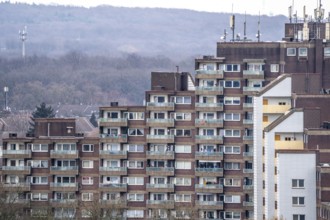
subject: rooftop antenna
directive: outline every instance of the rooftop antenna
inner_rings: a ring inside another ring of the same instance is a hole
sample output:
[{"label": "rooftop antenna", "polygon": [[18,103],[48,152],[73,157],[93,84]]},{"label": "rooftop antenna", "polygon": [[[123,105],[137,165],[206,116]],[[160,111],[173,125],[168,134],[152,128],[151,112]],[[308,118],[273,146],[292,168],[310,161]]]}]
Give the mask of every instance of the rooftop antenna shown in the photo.
[{"label": "rooftop antenna", "polygon": [[303,9],[303,18],[304,24],[306,21],[307,16],[306,11],[306,7],[304,4]]},{"label": "rooftop antenna", "polygon": [[235,41],[235,16],[233,12],[233,3],[232,6],[232,13],[233,13],[230,17],[230,27],[232,31],[232,41]]},{"label": "rooftop antenna", "polygon": [[258,31],[256,35],[256,36],[258,40],[259,43],[260,41],[260,36],[261,38],[260,34],[261,36],[260,31],[260,12],[259,10],[259,14],[258,27]]},{"label": "rooftop antenna", "polygon": [[221,36],[221,38],[225,43],[226,41],[226,39],[227,33],[225,28],[224,31],[223,36]]},{"label": "rooftop antenna", "polygon": [[318,2],[317,0],[318,6],[315,10],[314,8],[314,16],[316,21],[319,22],[324,19],[324,9],[322,9],[322,5],[321,0]]},{"label": "rooftop antenna", "polygon": [[22,31],[20,29],[19,31],[19,35],[20,39],[22,42],[22,58],[25,59],[25,42],[27,39],[27,27],[26,25]]},{"label": "rooftop antenna", "polygon": [[247,38],[246,35],[246,12],[245,10],[245,14],[244,27],[244,40],[245,42]]},{"label": "rooftop antenna", "polygon": [[289,18],[290,23],[292,23],[292,6],[289,6],[288,10]]}]

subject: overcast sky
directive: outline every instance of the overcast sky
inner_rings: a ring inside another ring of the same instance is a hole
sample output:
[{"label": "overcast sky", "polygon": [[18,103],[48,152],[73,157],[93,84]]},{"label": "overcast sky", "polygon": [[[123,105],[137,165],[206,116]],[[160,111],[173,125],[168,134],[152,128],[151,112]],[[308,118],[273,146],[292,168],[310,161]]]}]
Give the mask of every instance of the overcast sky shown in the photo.
[{"label": "overcast sky", "polygon": [[[51,4],[72,5],[88,7],[91,7],[99,5],[107,5],[129,7],[150,7],[173,8],[188,9],[200,11],[215,12],[232,12],[232,8],[234,9],[234,13],[240,13],[255,14],[259,14],[274,15],[281,14],[287,16],[288,14],[288,7],[294,3],[294,7],[297,12],[299,17],[301,17],[303,12],[303,6],[306,5],[308,14],[312,15],[314,9],[318,4],[320,0],[0,0],[0,1],[21,2],[41,4]],[[322,4],[325,9],[325,17],[328,17],[328,13],[330,10],[330,0],[323,0]]]}]

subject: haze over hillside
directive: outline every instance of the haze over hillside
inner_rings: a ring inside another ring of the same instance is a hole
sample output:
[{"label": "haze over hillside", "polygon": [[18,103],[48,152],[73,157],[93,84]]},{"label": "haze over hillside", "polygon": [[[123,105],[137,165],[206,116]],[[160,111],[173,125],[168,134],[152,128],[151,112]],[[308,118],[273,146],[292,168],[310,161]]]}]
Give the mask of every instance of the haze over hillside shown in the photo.
[{"label": "haze over hillside", "polygon": [[[214,54],[216,44],[226,28],[230,39],[231,33],[229,26],[229,14],[200,12],[190,10],[170,9],[160,9],[126,8],[106,6],[101,6],[93,8],[54,6],[20,4],[0,3],[0,27],[2,31],[0,38],[1,55],[10,56],[19,55],[21,46],[18,35],[18,30],[22,30],[25,25],[28,29],[27,55],[62,55],[71,50],[82,51],[87,54],[117,56],[122,53],[137,53],[147,55],[156,55],[160,54],[178,59],[177,57],[197,55]],[[283,15],[273,17],[261,16],[261,25],[262,40],[280,40],[283,35],[283,24],[286,19]],[[256,40],[255,35],[257,31],[258,16],[247,15],[247,34],[250,39]],[[245,16],[237,14],[236,19],[236,33],[243,35],[243,24]]]},{"label": "haze over hillside", "polygon": [[[103,6],[92,8],[36,5],[0,3],[0,27],[2,31],[0,35],[0,87],[9,86],[9,106],[14,110],[32,109],[43,101],[49,104],[85,104],[108,105],[110,101],[119,101],[123,104],[141,104],[144,97],[144,91],[149,90],[150,71],[176,71],[176,66],[180,66],[180,71],[184,71],[194,73],[194,58],[203,55],[215,55],[217,43],[226,28],[228,41],[231,37],[229,26],[229,14],[198,12],[189,10],[165,9],[122,8]],[[273,41],[282,40],[285,18],[281,16],[271,17],[261,16],[261,40]],[[258,16],[247,16],[247,36],[254,41],[257,30]],[[24,62],[21,57],[21,42],[17,32],[27,26],[26,57]],[[243,33],[244,15],[236,15],[236,33]],[[0,104],[4,103],[4,96],[0,94]]]}]

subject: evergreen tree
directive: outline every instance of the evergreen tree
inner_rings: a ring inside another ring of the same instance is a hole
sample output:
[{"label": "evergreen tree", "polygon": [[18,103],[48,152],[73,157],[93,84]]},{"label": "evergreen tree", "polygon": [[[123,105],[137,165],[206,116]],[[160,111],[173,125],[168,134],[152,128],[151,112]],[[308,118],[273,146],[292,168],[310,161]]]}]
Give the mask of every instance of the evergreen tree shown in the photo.
[{"label": "evergreen tree", "polygon": [[98,125],[96,117],[94,113],[95,112],[93,112],[90,119],[89,119],[91,123],[94,127],[97,127]]},{"label": "evergreen tree", "polygon": [[32,118],[31,116],[32,122],[30,122],[30,127],[28,133],[29,134],[34,134],[35,129],[35,125],[33,121],[34,118],[54,118],[55,116],[55,114],[53,108],[50,106],[47,107],[45,103],[43,102],[39,105],[41,106],[36,106],[36,110],[33,112],[32,113]]},{"label": "evergreen tree", "polygon": [[55,114],[53,108],[50,106],[47,107],[45,103],[43,102],[39,105],[41,106],[36,106],[36,110],[32,113],[32,118],[54,118],[55,116]]}]

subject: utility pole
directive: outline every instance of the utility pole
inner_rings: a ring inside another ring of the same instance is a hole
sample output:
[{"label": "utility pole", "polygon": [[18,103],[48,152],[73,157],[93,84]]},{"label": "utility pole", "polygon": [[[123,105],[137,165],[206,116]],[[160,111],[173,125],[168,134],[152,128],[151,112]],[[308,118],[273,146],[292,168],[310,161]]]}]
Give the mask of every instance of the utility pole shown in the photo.
[{"label": "utility pole", "polygon": [[27,27],[26,25],[22,31],[20,29],[19,31],[19,35],[20,39],[22,42],[22,58],[25,59],[25,42],[27,39]]}]

